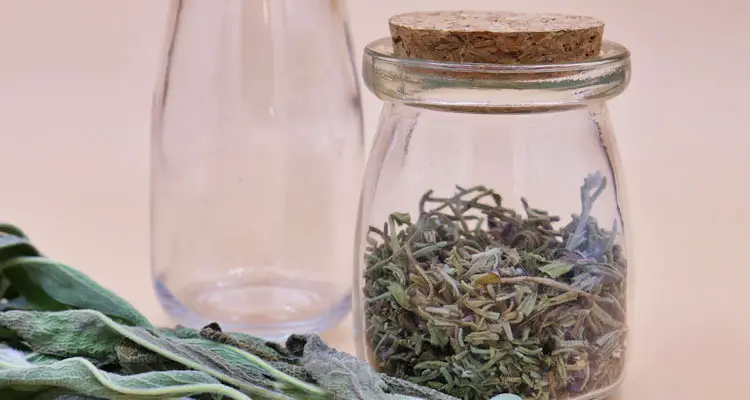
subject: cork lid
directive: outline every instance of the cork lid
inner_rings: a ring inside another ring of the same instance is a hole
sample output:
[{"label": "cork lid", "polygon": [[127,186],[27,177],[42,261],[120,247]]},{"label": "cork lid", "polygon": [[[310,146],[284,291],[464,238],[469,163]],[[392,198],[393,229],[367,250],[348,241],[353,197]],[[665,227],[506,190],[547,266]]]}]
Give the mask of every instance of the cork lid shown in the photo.
[{"label": "cork lid", "polygon": [[404,58],[434,61],[466,63],[522,64],[545,64],[586,61],[597,57],[601,51],[604,23],[592,17],[573,15],[480,11],[427,11],[407,13],[393,16],[389,22],[395,55]]}]

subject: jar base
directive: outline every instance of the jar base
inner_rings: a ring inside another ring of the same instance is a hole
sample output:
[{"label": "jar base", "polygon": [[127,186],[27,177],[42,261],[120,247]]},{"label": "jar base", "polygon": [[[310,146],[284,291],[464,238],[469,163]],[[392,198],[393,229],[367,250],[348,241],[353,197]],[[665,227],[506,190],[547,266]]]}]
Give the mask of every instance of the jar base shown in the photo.
[{"label": "jar base", "polygon": [[579,396],[571,397],[572,400],[615,400],[619,398],[620,388],[625,378],[624,373],[618,379],[608,386]]},{"label": "jar base", "polygon": [[267,281],[263,282],[243,281],[229,279],[210,282],[201,282],[176,290],[170,290],[162,279],[155,280],[154,285],[157,296],[164,310],[176,323],[189,328],[199,329],[212,322],[218,322],[223,330],[251,334],[270,341],[283,341],[291,334],[321,333],[331,328],[342,320],[351,309],[351,293],[334,302],[330,295],[335,292],[330,286],[316,282],[284,281]]}]

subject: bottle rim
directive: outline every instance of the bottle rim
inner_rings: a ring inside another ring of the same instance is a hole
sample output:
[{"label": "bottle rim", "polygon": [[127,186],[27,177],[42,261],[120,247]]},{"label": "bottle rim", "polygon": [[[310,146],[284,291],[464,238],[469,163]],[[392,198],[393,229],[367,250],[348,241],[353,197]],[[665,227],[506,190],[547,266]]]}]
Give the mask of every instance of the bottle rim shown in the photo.
[{"label": "bottle rim", "polygon": [[610,99],[622,93],[629,84],[630,76],[630,52],[624,45],[611,41],[603,41],[600,54],[591,60],[550,64],[504,64],[470,63],[408,59],[395,55],[390,36],[370,42],[364,49],[362,69],[364,83],[380,100],[442,111],[485,113],[520,113],[554,111],[584,107]]}]

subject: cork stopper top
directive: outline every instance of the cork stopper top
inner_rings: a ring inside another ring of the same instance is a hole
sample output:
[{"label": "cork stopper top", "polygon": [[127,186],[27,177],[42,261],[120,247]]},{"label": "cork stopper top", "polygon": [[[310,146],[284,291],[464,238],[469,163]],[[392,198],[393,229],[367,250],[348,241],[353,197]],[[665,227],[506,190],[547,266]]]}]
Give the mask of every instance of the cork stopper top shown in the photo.
[{"label": "cork stopper top", "polygon": [[545,64],[586,61],[598,56],[601,50],[604,27],[604,23],[592,17],[573,15],[480,11],[427,11],[399,14],[389,20],[395,56],[422,60],[467,63],[523,64]]}]

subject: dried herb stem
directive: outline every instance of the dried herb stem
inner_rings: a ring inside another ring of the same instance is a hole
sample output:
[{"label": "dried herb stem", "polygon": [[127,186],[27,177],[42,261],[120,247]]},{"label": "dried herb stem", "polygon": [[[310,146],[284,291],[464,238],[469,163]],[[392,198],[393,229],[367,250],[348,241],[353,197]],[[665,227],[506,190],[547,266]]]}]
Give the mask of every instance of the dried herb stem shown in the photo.
[{"label": "dried herb stem", "polygon": [[510,284],[526,282],[531,282],[551,287],[583,296],[588,297],[600,302],[611,304],[616,302],[614,299],[602,297],[573,287],[567,284],[547,278],[530,276],[509,277],[505,278],[498,276],[498,283],[505,284]]},{"label": "dried herb stem", "polygon": [[452,197],[437,197],[429,190],[419,199],[417,219],[404,212],[392,212],[382,229],[370,228],[367,241],[364,295],[368,342],[374,355],[373,364],[388,375],[418,383],[465,400],[484,400],[500,393],[512,393],[539,400],[560,399],[603,388],[615,383],[622,374],[625,343],[625,306],[626,263],[616,239],[616,220],[611,231],[602,230],[592,215],[595,202],[606,187],[606,180],[598,173],[587,177],[580,189],[582,211],[561,228],[554,225],[561,219],[544,210],[531,207],[527,199],[521,199],[523,214],[503,206],[503,197],[484,186],[458,187]]}]

